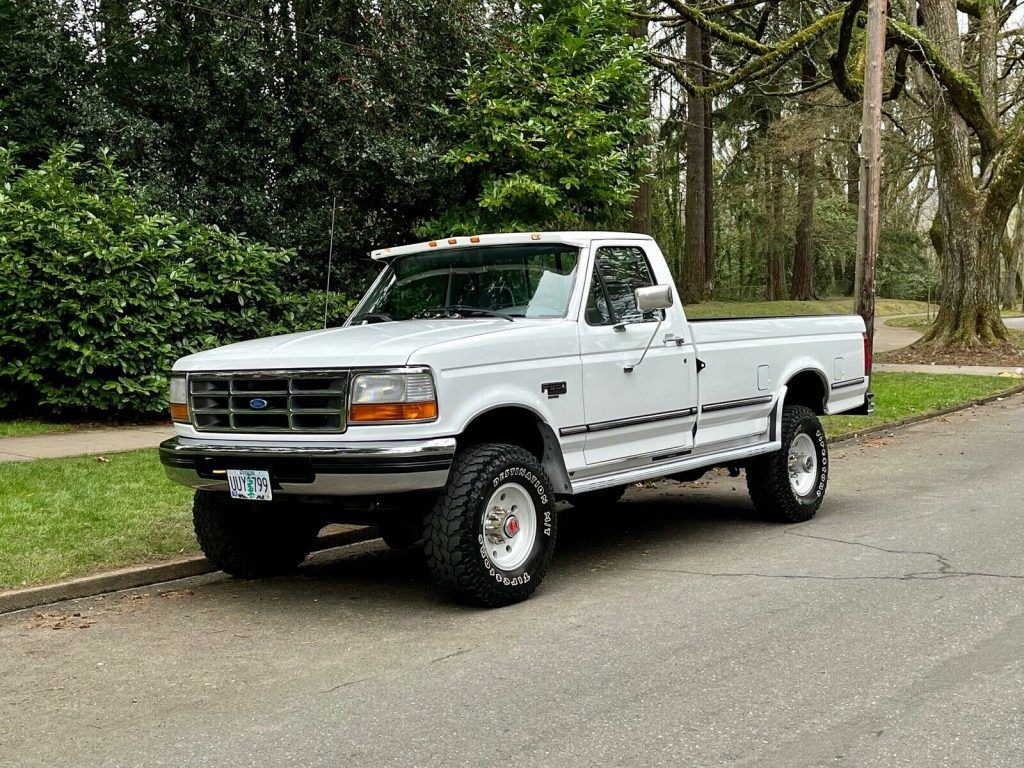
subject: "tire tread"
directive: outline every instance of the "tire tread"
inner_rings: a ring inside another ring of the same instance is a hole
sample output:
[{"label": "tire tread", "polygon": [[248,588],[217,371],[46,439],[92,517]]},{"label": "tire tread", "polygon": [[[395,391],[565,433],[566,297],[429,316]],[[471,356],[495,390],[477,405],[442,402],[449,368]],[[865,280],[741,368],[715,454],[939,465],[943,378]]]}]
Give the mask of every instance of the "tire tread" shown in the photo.
[{"label": "tire tread", "polygon": [[823,495],[811,504],[803,504],[798,501],[791,487],[788,472],[788,447],[799,425],[810,418],[820,430],[820,424],[814,411],[805,406],[784,406],[780,426],[782,438],[782,449],[750,461],[746,468],[746,477],[749,496],[758,514],[770,520],[787,523],[805,522],[814,517],[823,499]]},{"label": "tire tread", "polygon": [[496,583],[481,566],[478,542],[474,534],[474,517],[477,507],[475,503],[489,492],[485,485],[487,478],[496,468],[511,464],[527,466],[550,490],[550,482],[536,458],[523,448],[515,445],[491,443],[470,446],[457,455],[451,469],[447,486],[436,502],[432,512],[427,517],[424,533],[424,552],[428,566],[439,586],[463,601],[487,607],[497,607],[525,600],[536,590],[550,561],[554,546],[555,529],[541,562],[533,569],[534,577],[524,584],[509,587]]}]

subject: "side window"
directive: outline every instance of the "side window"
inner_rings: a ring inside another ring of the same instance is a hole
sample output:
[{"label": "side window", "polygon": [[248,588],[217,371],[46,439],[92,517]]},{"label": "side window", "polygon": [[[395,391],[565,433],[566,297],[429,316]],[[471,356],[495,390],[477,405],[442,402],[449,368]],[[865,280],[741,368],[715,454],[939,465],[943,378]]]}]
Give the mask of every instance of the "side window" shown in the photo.
[{"label": "side window", "polygon": [[592,325],[605,325],[641,322],[647,319],[636,310],[634,289],[654,284],[647,260],[642,249],[634,246],[599,247],[596,255],[595,268],[586,313],[587,322]]},{"label": "side window", "polygon": [[590,325],[600,326],[615,324],[609,308],[603,284],[595,264],[595,268],[591,283],[591,287],[586,308],[586,322]]}]

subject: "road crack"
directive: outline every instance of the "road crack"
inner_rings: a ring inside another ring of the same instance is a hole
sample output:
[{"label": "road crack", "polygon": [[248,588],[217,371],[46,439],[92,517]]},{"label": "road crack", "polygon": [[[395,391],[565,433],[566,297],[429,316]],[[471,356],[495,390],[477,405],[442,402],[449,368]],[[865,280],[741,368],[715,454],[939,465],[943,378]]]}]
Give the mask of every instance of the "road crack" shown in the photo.
[{"label": "road crack", "polygon": [[430,663],[432,664],[461,655],[467,653],[474,648],[466,648],[464,649],[460,649],[456,651],[451,653],[431,660]]},{"label": "road crack", "polygon": [[372,679],[372,676],[371,676],[349,681],[339,684],[320,693],[323,695],[329,694],[341,689],[367,681]]},{"label": "road crack", "polygon": [[976,571],[956,570],[948,557],[941,553],[925,550],[895,549],[872,544],[798,532],[784,529],[785,534],[802,538],[830,542],[850,546],[854,546],[890,554],[905,556],[920,556],[934,558],[937,567],[931,570],[915,571],[899,575],[863,575],[837,576],[806,574],[777,574],[749,571],[702,571],[686,569],[643,567],[629,567],[625,570],[645,571],[725,578],[754,578],[833,581],[895,581],[936,580],[973,577],[1009,580],[1023,580],[1024,575]]}]

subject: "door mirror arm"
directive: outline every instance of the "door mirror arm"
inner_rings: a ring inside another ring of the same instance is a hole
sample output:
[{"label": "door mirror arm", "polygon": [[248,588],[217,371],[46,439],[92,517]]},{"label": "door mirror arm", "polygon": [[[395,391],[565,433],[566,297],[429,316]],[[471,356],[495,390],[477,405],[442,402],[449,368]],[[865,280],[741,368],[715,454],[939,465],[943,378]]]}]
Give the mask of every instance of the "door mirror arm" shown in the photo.
[{"label": "door mirror arm", "polygon": [[[637,288],[635,292],[635,298],[637,309],[641,314],[657,310],[664,310],[673,305],[674,297],[671,285],[657,285]],[[653,333],[650,337],[639,360],[634,364],[624,366],[624,373],[631,373],[642,363],[653,341],[665,319],[665,313],[661,312]]]},{"label": "door mirror arm", "polygon": [[639,366],[643,361],[653,342],[664,320],[661,317],[658,322],[644,349],[639,360],[634,364],[624,366],[624,372],[629,373],[633,372],[635,368]]}]

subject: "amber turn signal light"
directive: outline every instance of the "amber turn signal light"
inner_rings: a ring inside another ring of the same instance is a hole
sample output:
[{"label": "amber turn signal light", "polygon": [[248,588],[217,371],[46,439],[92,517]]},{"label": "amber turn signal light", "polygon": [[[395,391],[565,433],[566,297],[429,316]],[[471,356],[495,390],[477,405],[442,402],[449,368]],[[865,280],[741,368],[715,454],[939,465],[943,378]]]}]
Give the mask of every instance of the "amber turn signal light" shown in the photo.
[{"label": "amber turn signal light", "polygon": [[188,408],[186,404],[180,403],[170,403],[170,412],[171,420],[175,422],[189,422],[189,417]]},{"label": "amber turn signal light", "polygon": [[349,422],[378,422],[424,420],[437,418],[437,404],[434,400],[426,402],[418,402],[383,404],[353,404],[350,409]]}]

